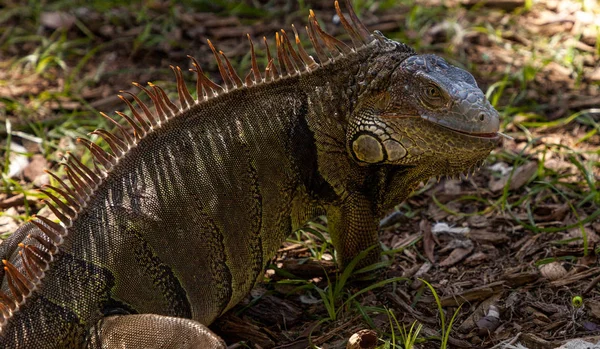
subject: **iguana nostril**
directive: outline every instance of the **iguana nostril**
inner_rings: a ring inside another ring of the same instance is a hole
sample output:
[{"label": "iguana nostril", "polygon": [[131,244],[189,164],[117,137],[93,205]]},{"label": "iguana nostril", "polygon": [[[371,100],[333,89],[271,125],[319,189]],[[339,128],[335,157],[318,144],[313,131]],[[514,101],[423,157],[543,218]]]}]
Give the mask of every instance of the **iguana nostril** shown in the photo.
[{"label": "iguana nostril", "polygon": [[483,113],[479,115],[479,117],[480,121],[484,121],[485,119],[485,113],[484,115]]}]

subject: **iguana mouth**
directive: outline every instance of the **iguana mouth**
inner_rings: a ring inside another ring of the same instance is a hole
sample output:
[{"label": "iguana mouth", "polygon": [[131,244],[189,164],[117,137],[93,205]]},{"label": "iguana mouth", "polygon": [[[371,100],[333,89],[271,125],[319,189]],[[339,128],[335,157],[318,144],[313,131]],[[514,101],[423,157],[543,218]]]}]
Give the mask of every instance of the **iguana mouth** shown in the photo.
[{"label": "iguana mouth", "polygon": [[414,118],[419,118],[424,120],[435,125],[442,127],[453,132],[459,133],[470,137],[487,139],[491,140],[495,140],[502,136],[511,138],[499,132],[492,132],[488,133],[482,132],[482,133],[463,131],[464,130],[459,130],[435,121],[430,118],[419,115],[397,115],[391,113],[385,116],[395,117]]},{"label": "iguana mouth", "polygon": [[458,130],[447,127],[440,125],[452,131],[472,137],[490,139],[490,140],[494,140],[498,139],[500,135],[498,132],[494,133],[472,133]]},{"label": "iguana mouth", "polygon": [[430,120],[425,118],[425,120],[426,120],[434,124],[449,130],[453,132],[459,133],[470,137],[476,138],[480,138],[492,140],[497,140],[500,136],[501,134],[499,132],[487,133],[468,132],[466,131],[456,129]]}]

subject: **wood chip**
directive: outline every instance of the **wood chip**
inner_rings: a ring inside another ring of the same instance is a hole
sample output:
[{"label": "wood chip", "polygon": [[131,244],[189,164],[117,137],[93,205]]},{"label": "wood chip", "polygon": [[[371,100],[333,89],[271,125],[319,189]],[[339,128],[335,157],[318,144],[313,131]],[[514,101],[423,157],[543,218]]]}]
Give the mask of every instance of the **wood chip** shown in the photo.
[{"label": "wood chip", "polygon": [[471,245],[472,246],[458,248],[454,249],[449,256],[439,263],[440,266],[445,267],[451,266],[461,261],[462,260],[473,251],[474,247]]},{"label": "wood chip", "polygon": [[511,240],[506,234],[496,232],[492,232],[484,230],[473,230],[466,234],[467,237],[479,243],[486,243],[496,245],[504,244]]},{"label": "wood chip", "polygon": [[523,272],[510,274],[506,274],[501,278],[506,281],[506,283],[512,287],[516,287],[528,284],[532,284],[539,278],[540,274],[538,271],[533,271],[531,272]]},{"label": "wood chip", "polygon": [[597,268],[592,268],[586,271],[582,272],[551,282],[552,286],[565,286],[578,281],[586,278],[595,276],[599,274],[600,274],[600,267],[595,267]]},{"label": "wood chip", "polygon": [[488,298],[497,293],[501,292],[505,284],[505,281],[498,281],[483,286],[474,288],[449,296],[442,298],[441,301],[442,306],[457,306],[466,302],[480,301]]},{"label": "wood chip", "polygon": [[[6,209],[12,207],[16,207],[25,205],[24,204],[26,199],[24,195],[25,194],[17,194],[17,195],[7,198],[3,200],[0,200],[0,209]],[[37,202],[37,200],[29,198],[27,198],[27,203],[30,205],[35,205]]]},{"label": "wood chip", "polygon": [[322,260],[320,261],[312,260],[301,259],[303,260],[293,259],[287,259],[283,261],[282,268],[298,277],[303,278],[308,278],[323,277],[329,274],[333,274],[337,268],[337,267],[333,261],[326,261]]}]

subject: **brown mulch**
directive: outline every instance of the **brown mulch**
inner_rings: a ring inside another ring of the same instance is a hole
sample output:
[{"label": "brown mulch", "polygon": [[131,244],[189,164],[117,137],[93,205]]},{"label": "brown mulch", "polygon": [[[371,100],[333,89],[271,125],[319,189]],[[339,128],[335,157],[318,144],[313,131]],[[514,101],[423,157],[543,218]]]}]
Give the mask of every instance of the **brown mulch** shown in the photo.
[{"label": "brown mulch", "polygon": [[[550,143],[588,151],[590,157],[600,149],[599,135],[580,141],[591,128],[578,123],[534,129],[531,142],[517,125],[528,116],[519,114],[504,130],[516,138],[504,141],[494,155],[498,162],[489,163],[473,176],[429,182],[423,192],[410,198],[383,226],[380,240],[390,249],[406,248],[394,255],[391,266],[377,278],[406,277],[409,281],[379,288],[356,298],[365,307],[389,308],[407,328],[415,320],[424,324],[421,335],[429,338],[422,348],[438,348],[439,342],[430,338],[440,336],[439,314],[433,297],[419,279],[427,280],[435,287],[448,318],[461,306],[450,337],[450,348],[488,348],[500,343],[521,343],[529,348],[554,348],[568,339],[581,338],[594,342],[600,341],[600,268],[596,254],[600,232],[599,217],[580,227],[561,229],[596,213],[592,203],[580,206],[555,193],[542,190],[531,205],[500,207],[501,202],[515,202],[532,192],[531,182],[538,180],[540,155],[544,153],[544,165],[572,184],[582,180],[577,167],[560,152],[546,149]],[[179,10],[176,26],[149,25],[149,34],[165,37],[156,45],[136,42],[148,27],[138,21],[137,14],[119,8],[102,13],[83,8],[45,13],[38,31],[47,36],[63,26],[69,40],[85,37],[75,19],[86,24],[98,49],[76,74],[77,99],[60,95],[81,56],[64,56],[68,71],[57,66],[35,75],[25,63],[14,70],[15,57],[24,57],[36,49],[35,42],[0,48],[0,80],[12,83],[0,83],[0,116],[8,117],[16,129],[28,131],[26,114],[48,131],[63,120],[65,112],[92,109],[109,112],[123,107],[115,92],[129,88],[131,81],[174,81],[168,64],[190,67],[186,54],[193,54],[214,77],[217,69],[206,41],[208,37],[233,60],[242,60],[248,69],[246,32],[256,40],[264,35],[270,37],[277,29],[305,23],[305,15],[287,1],[273,1],[268,10],[281,11],[280,20]],[[456,12],[457,23],[444,22],[443,12],[432,17],[421,30],[405,28],[411,8],[402,5],[388,11],[367,11],[363,17],[369,28],[402,35],[411,40],[418,38],[423,51],[444,55],[450,62],[466,66],[478,79],[483,89],[507,75],[531,68],[536,74],[526,85],[508,83],[500,104],[511,103],[509,96],[520,93],[516,106],[535,106],[535,111],[554,121],[581,110],[600,107],[600,70],[597,31],[591,30],[599,15],[589,17],[578,2],[543,0],[527,11],[519,10],[524,4],[518,0],[496,0],[485,3],[468,0],[444,2]],[[343,307],[337,322],[321,322],[328,315],[315,292],[295,289],[297,285],[272,282],[258,286],[247,300],[212,326],[231,343],[244,339],[261,348],[306,348],[311,343],[326,348],[343,348],[350,335],[370,326],[361,314]],[[284,279],[282,270],[326,288],[325,272],[335,280],[335,266],[329,261],[309,261],[310,252],[304,244],[285,243],[266,276],[273,281]],[[0,234],[15,230],[15,216],[23,213],[26,205],[32,213],[43,207],[37,198],[0,192],[0,208],[8,215],[0,216]],[[583,54],[572,68],[555,61],[542,64],[532,56],[547,54],[558,47],[546,43],[555,36]],[[20,182],[40,185],[44,183],[42,168],[56,166],[38,154],[28,161]],[[339,34],[342,28],[331,24],[333,1],[309,2],[330,32]],[[505,27],[496,37],[482,30],[459,30],[474,21]],[[371,312],[370,319],[380,333],[390,333],[389,316]],[[151,1],[150,13],[158,17],[169,12],[169,4]],[[500,153],[518,154],[524,150],[525,163],[514,163]],[[6,100],[19,100],[25,109],[5,110]],[[367,286],[369,282],[356,282],[346,287],[351,294]],[[590,244],[585,251],[580,238],[583,228]],[[557,228],[555,232],[534,233],[531,228]],[[29,152],[40,153],[40,148],[23,142]],[[437,7],[436,1],[419,0],[418,4]],[[578,295],[584,301],[581,306],[572,304]],[[599,182],[600,171],[597,167],[591,173]],[[515,167],[511,182],[507,182],[508,174]],[[16,16],[9,24],[16,25],[21,20]]]}]

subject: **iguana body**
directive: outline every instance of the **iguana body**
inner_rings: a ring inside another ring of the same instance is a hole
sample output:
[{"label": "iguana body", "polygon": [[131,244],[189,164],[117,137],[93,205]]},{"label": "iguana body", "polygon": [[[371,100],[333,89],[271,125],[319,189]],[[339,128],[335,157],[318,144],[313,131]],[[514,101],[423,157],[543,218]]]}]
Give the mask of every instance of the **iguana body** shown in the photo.
[{"label": "iguana body", "polygon": [[[355,45],[349,48],[322,31],[311,12],[309,34],[321,62],[317,64],[301,49],[293,49],[284,32],[276,37],[279,67],[271,60],[264,74],[258,71],[252,52],[253,68],[244,85],[223,57],[215,53],[224,81],[223,89],[203,76],[198,65],[198,99],[193,101],[176,69],[181,107],[176,107],[157,86],[148,87],[155,108],[153,112],[139,101],[130,121],[136,136],[122,131],[120,139],[105,131],[97,131],[111,145],[113,156],[87,142],[102,170],[90,170],[71,157],[68,166],[70,186],[55,188],[68,204],[50,196],[61,225],[40,218],[25,224],[0,246],[0,257],[6,258],[1,297],[0,347],[106,347],[218,348],[224,344],[204,327],[240,301],[249,291],[287,235],[309,219],[325,212],[341,268],[365,248],[377,244],[377,223],[386,210],[401,202],[418,184],[432,176],[454,175],[477,167],[495,145],[499,117],[477,87],[471,75],[434,56],[418,56],[407,46],[367,32],[351,11],[350,24],[339,13]],[[379,252],[375,249],[366,262],[376,261]]]}]

